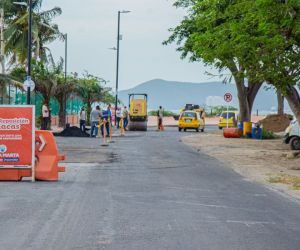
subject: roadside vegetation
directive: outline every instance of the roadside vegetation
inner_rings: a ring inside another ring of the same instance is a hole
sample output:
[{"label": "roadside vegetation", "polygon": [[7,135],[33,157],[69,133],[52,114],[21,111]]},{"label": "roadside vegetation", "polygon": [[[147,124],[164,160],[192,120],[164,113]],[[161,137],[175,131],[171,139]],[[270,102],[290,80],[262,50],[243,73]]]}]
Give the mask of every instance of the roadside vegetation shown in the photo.
[{"label": "roadside vegetation", "polygon": [[276,183],[285,184],[290,186],[290,189],[295,190],[300,190],[300,177],[290,175],[286,174],[278,174],[274,175],[270,175],[268,179],[269,182],[272,183]]},{"label": "roadside vegetation", "polygon": [[[220,116],[221,113],[225,111],[227,111],[227,106],[226,106],[218,105],[220,106],[215,106],[210,109],[207,108],[206,111],[206,115],[207,117],[211,117]],[[237,111],[238,109],[236,107],[230,106],[228,108],[229,111]]]},{"label": "roadside vegetation", "polygon": [[[182,58],[188,58],[193,62],[201,61],[218,69],[225,82],[235,81],[238,96],[240,116],[241,121],[250,121],[254,100],[263,83],[266,83],[277,90],[279,101],[282,105],[282,94],[286,99],[294,114],[300,123],[300,97],[296,86],[299,86],[300,68],[300,1],[243,0],[234,1],[220,0],[207,1],[199,0],[194,1],[188,0],[177,0],[174,4],[175,8],[184,8],[187,14],[177,27],[170,29],[171,35],[164,43],[166,45],[175,43]],[[224,75],[223,71],[229,71],[231,75]]]},{"label": "roadside vegetation", "polygon": [[[177,116],[179,115],[171,111],[165,110],[163,112],[163,116],[166,117],[172,117]],[[153,110],[147,113],[149,114],[147,115],[152,116],[157,116],[157,110]]]},{"label": "roadside vegetation", "polygon": [[[68,72],[65,76],[63,58],[56,62],[54,60],[48,45],[57,40],[64,42],[65,36],[54,21],[55,17],[62,15],[62,10],[58,7],[54,7],[49,10],[43,10],[42,6],[43,0],[33,0],[33,26],[32,34],[33,38],[32,57],[32,78],[36,85],[34,91],[36,96],[41,96],[44,102],[49,105],[54,101],[57,101],[59,105],[59,126],[64,127],[66,122],[66,100],[72,96],[81,99],[87,110],[88,116],[91,110],[91,106],[94,102],[113,103],[114,99],[110,88],[105,87],[105,80],[99,77],[91,75],[87,71],[81,74]],[[1,0],[0,7],[0,20],[1,34],[3,38],[1,45],[0,63],[1,67],[0,76],[0,104],[8,103],[10,97],[8,94],[8,86],[13,86],[22,91],[22,84],[26,77],[28,30],[28,14],[26,6],[18,3],[23,3],[24,1]]]}]

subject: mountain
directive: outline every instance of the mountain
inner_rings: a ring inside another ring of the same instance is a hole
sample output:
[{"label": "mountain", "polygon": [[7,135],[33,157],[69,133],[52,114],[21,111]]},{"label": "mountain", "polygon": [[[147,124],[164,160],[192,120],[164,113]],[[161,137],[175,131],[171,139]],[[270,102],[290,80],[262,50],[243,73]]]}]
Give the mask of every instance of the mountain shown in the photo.
[{"label": "mountain", "polygon": [[[148,105],[149,109],[156,109],[161,105],[167,110],[178,110],[188,103],[210,106],[225,105],[223,98],[224,94],[228,92],[233,94],[233,102],[229,105],[238,107],[237,92],[234,84],[225,84],[221,82],[214,82],[196,83],[184,82],[168,81],[160,79],[154,79],[140,84],[133,88],[126,90],[120,91],[119,97],[124,104],[128,104],[128,93],[144,93],[148,94],[149,100]],[[253,107],[253,111],[257,110],[267,112],[276,109],[277,105],[277,100],[274,89],[267,90],[264,86],[258,94]]]}]

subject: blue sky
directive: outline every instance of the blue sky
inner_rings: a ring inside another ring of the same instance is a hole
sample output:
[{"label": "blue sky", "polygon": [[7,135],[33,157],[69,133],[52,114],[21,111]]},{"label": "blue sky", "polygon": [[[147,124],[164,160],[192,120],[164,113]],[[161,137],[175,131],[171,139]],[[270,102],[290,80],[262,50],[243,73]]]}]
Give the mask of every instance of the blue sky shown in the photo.
[{"label": "blue sky", "polygon": [[[86,69],[91,73],[110,81],[109,86],[115,86],[116,62],[116,52],[107,48],[116,47],[117,27],[117,14],[118,10],[129,10],[133,12],[121,15],[121,32],[123,39],[120,44],[120,74],[119,89],[126,89],[146,81],[156,78],[168,80],[195,82],[203,82],[220,80],[216,78],[213,79],[205,74],[205,71],[217,73],[212,69],[200,63],[189,63],[188,60],[181,60],[179,53],[175,51],[175,46],[163,46],[162,41],[169,37],[168,28],[176,26],[180,21],[184,15],[183,10],[178,10],[172,6],[173,1],[161,0],[88,0],[84,1],[80,0],[53,0],[49,1],[44,1],[43,9],[49,9],[55,6],[61,7],[64,13],[55,19],[62,32],[68,33],[69,41],[69,71],[74,72],[82,72]],[[64,55],[64,44],[59,41],[49,45],[57,61],[59,57]]]}]

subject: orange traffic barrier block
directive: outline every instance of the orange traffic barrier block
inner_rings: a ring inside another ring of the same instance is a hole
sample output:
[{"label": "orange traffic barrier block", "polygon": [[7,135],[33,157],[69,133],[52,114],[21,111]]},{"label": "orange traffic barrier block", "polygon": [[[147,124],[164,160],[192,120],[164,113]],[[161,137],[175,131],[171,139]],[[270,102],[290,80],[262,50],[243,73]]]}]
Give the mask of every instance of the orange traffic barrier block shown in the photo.
[{"label": "orange traffic barrier block", "polygon": [[243,132],[241,129],[237,128],[224,128],[223,130],[223,134],[225,138],[240,138],[242,136]]},{"label": "orange traffic barrier block", "polygon": [[32,175],[32,170],[30,169],[0,169],[0,181],[21,181],[23,177],[31,177]]},{"label": "orange traffic barrier block", "polygon": [[59,176],[58,175],[59,172],[65,172],[65,167],[61,166],[57,166],[59,161],[65,160],[65,155],[60,155],[58,151],[57,145],[53,134],[49,131],[37,130],[35,135],[36,139],[36,149],[35,154],[36,156],[35,175],[36,180],[49,181],[57,181]]}]

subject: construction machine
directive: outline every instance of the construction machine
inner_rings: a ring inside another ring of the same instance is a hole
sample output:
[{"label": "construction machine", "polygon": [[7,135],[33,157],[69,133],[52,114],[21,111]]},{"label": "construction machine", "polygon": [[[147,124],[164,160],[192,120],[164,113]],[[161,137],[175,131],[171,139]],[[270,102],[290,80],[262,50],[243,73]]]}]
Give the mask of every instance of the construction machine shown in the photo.
[{"label": "construction machine", "polygon": [[133,93],[135,94],[129,94],[129,122],[128,126],[130,131],[147,131],[147,120],[148,122],[147,105],[148,98],[147,94],[139,94]]}]

